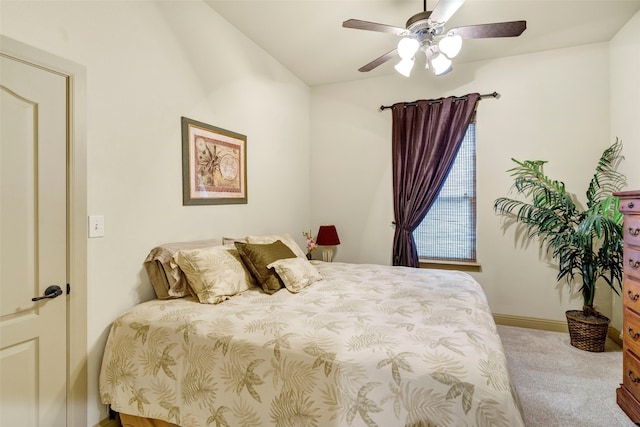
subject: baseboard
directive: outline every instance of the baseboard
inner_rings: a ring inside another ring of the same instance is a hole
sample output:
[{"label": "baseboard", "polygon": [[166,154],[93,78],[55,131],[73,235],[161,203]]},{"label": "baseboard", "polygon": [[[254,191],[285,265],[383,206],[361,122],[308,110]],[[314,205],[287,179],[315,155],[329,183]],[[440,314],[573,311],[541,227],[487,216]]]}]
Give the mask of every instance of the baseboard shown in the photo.
[{"label": "baseboard", "polygon": [[[527,317],[510,315],[493,314],[494,321],[499,325],[520,327],[525,328],[534,329],[557,332],[568,332],[568,329],[566,321],[553,320]],[[608,332],[609,338],[617,344],[622,346],[622,339],[620,331],[609,325]]]},{"label": "baseboard", "polygon": [[500,325],[542,330],[558,332],[568,332],[568,329],[566,321],[553,320],[536,318],[511,315],[492,314],[497,325]]},{"label": "baseboard", "polygon": [[608,331],[608,337],[617,344],[621,347],[622,347],[622,333],[618,330],[615,328],[611,326],[609,326]]}]

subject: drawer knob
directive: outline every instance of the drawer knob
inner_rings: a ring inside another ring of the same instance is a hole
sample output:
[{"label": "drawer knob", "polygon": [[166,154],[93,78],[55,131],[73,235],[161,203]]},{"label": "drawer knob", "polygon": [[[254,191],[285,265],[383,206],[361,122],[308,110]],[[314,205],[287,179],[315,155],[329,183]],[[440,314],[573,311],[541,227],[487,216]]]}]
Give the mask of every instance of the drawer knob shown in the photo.
[{"label": "drawer knob", "polygon": [[633,330],[630,326],[628,329],[628,334],[633,340],[637,340],[640,336],[640,333],[637,332],[633,333]]},{"label": "drawer knob", "polygon": [[638,260],[634,260],[630,258],[628,261],[628,264],[630,268],[636,269],[640,267],[640,261]]},{"label": "drawer knob", "polygon": [[630,380],[634,383],[636,383],[640,382],[640,378],[636,376],[634,378],[633,373],[633,372],[630,368],[628,371],[628,376]]},{"label": "drawer knob", "polygon": [[628,290],[627,294],[629,299],[634,302],[638,300],[639,297],[640,299],[640,294],[637,293],[633,294],[632,294],[631,290]]},{"label": "drawer knob", "polygon": [[640,233],[640,228],[638,227],[637,227],[634,229],[633,227],[629,227],[628,230],[629,234],[633,236],[638,236]]},{"label": "drawer knob", "polygon": [[632,201],[628,202],[627,206],[630,210],[631,209],[634,207],[634,203],[635,202]]}]

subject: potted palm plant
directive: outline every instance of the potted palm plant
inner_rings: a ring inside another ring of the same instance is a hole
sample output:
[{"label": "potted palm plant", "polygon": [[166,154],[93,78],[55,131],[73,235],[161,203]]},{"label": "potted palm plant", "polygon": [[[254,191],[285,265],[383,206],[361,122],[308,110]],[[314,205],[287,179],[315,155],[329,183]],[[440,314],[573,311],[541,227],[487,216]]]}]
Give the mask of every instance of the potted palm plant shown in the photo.
[{"label": "potted palm plant", "polygon": [[514,188],[521,199],[502,197],[494,202],[494,211],[498,214],[510,216],[515,222],[523,225],[529,234],[529,238],[536,237],[540,239],[540,245],[559,265],[557,281],[565,281],[570,287],[575,282],[579,282],[583,301],[583,310],[570,310],[566,312],[571,342],[574,347],[589,351],[603,351],[608,330],[609,319],[594,308],[594,300],[597,280],[602,279],[619,295],[623,273],[623,216],[618,210],[618,198],[612,194],[626,186],[625,176],[616,170],[621,160],[622,143],[618,140],[605,150],[599,160],[586,192],[586,207],[579,203],[575,195],[567,191],[563,182],[552,180],[542,172],[545,161],[520,161],[512,159],[517,165],[508,171],[514,179]]}]

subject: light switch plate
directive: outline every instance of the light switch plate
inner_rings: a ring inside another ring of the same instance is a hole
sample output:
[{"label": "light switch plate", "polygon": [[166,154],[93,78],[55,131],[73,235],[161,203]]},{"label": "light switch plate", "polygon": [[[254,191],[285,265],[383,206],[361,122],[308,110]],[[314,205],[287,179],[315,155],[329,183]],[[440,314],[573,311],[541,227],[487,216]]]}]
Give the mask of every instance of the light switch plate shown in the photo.
[{"label": "light switch plate", "polygon": [[90,215],[89,218],[88,232],[89,238],[102,237],[105,235],[105,231],[104,216],[102,215]]}]

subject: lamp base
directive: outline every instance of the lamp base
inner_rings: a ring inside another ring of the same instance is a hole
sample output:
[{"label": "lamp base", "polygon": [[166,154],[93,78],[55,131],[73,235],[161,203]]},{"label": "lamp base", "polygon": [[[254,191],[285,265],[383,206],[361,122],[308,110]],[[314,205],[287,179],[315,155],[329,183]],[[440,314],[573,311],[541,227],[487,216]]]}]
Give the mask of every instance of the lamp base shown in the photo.
[{"label": "lamp base", "polygon": [[324,249],[322,253],[323,261],[326,262],[332,262],[333,251],[330,249]]}]

